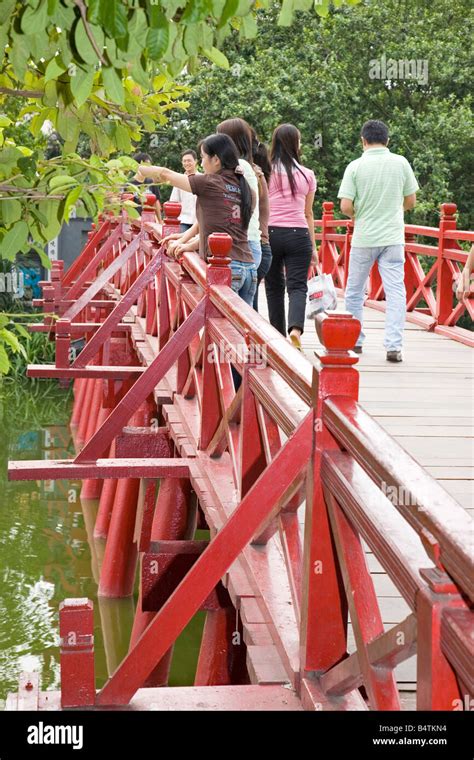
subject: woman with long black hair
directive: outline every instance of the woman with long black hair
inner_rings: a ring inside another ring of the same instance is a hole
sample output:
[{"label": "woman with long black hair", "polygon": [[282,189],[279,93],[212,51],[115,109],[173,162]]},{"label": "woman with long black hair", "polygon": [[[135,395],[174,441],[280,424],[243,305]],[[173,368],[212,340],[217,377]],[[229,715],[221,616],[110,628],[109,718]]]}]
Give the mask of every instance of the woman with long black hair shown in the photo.
[{"label": "woman with long black hair", "polygon": [[239,164],[243,170],[244,175],[256,197],[256,204],[251,217],[248,229],[248,236],[249,246],[252,252],[256,266],[259,267],[261,260],[262,253],[261,248],[261,234],[259,220],[259,209],[260,181],[253,165],[252,144],[252,134],[250,125],[242,118],[238,117],[228,119],[217,125],[216,132],[222,134],[226,134],[232,139],[236,146],[239,156]]},{"label": "woman with long black hair", "polygon": [[298,129],[290,124],[282,124],[274,130],[271,149],[272,172],[269,185],[270,214],[269,221],[269,237],[272,254],[272,263],[265,279],[265,283],[270,323],[283,334],[287,335],[284,301],[286,287],[289,297],[288,334],[293,345],[301,351],[301,338],[304,328],[307,288],[307,276],[310,263],[317,264],[317,255],[314,232],[314,220],[312,207],[316,188],[316,181],[314,172],[300,164],[300,134]]},{"label": "woman with long black hair", "polygon": [[227,134],[214,134],[203,139],[199,145],[204,173],[187,176],[164,167],[141,165],[138,170],[137,178],[150,177],[158,182],[168,182],[172,185],[197,196],[196,213],[199,226],[199,251],[202,258],[206,260],[210,253],[208,249],[207,238],[213,232],[227,233],[233,238],[233,244],[231,252],[232,287],[248,304],[252,306],[257,282],[257,268],[248,244],[247,231],[256,200],[244,176],[236,146]]}]

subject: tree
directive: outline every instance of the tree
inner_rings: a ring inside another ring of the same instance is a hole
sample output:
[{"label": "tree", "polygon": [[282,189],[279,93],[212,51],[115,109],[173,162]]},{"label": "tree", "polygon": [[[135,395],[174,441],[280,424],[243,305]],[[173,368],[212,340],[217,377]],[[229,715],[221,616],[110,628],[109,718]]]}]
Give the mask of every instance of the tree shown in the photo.
[{"label": "tree", "polygon": [[[302,130],[303,160],[315,170],[319,185],[315,201],[318,214],[323,200],[337,201],[337,191],[346,164],[360,154],[359,133],[364,120],[378,117],[391,125],[391,149],[404,154],[413,165],[421,187],[418,206],[410,218],[418,222],[437,225],[440,202],[456,201],[460,212],[460,226],[470,228],[474,222],[470,196],[474,171],[472,160],[472,101],[469,59],[472,34],[472,8],[468,0],[453,0],[448,9],[444,0],[420,0],[408,3],[397,0],[366,0],[358,6],[340,8],[322,20],[303,12],[291,29],[276,26],[276,10],[259,12],[259,35],[254,41],[241,40],[233,33],[227,42],[228,70],[219,70],[203,65],[197,74],[179,80],[190,87],[188,112],[172,114],[167,129],[158,129],[151,146],[158,161],[178,167],[181,148],[195,147],[199,139],[213,131],[220,120],[237,115],[247,119],[267,142],[277,124],[291,121]],[[397,62],[397,71],[386,71],[390,58]],[[378,79],[376,64],[386,61]]]},{"label": "tree", "polygon": [[[257,32],[256,11],[270,4],[270,0],[77,0],[0,0],[0,48],[3,52],[0,79],[0,258],[13,261],[18,253],[35,249],[46,267],[50,265],[43,246],[57,235],[75,205],[77,213],[95,218],[104,205],[106,197],[126,184],[137,164],[128,156],[143,135],[166,125],[170,111],[187,108],[187,87],[174,82],[185,67],[188,73],[197,72],[202,57],[220,67],[228,67],[227,57],[221,50],[232,30],[238,30],[240,39],[253,38]],[[313,7],[319,15],[329,15],[330,0],[283,0],[278,4],[280,25],[291,24],[295,12]],[[0,374],[9,369],[6,349],[20,351],[18,341],[2,318],[0,333]],[[44,127],[56,130],[62,141],[61,156],[45,158]],[[87,159],[77,145],[87,137],[92,155]],[[334,5],[355,4],[360,0],[334,0]],[[26,124],[35,141],[23,140]],[[25,102],[18,111],[18,98]],[[127,202],[133,216],[133,202]]]}]

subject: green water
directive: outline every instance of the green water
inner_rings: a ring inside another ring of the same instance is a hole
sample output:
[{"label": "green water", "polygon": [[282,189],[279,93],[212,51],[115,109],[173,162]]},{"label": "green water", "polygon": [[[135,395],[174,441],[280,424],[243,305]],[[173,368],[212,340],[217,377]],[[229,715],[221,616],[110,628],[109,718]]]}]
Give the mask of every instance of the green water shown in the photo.
[{"label": "green water", "polygon": [[[4,700],[9,691],[16,691],[19,672],[38,671],[42,690],[59,688],[58,608],[61,601],[69,597],[87,597],[94,602],[96,686],[100,688],[127,652],[136,599],[108,600],[97,598],[98,566],[104,546],[93,541],[92,534],[97,502],[80,503],[81,481],[7,481],[7,460],[73,458],[74,450],[68,425],[72,406],[72,392],[59,389],[55,382],[19,383],[2,380],[0,387],[0,700]],[[192,685],[205,613],[198,613],[176,642],[169,685]]]}]

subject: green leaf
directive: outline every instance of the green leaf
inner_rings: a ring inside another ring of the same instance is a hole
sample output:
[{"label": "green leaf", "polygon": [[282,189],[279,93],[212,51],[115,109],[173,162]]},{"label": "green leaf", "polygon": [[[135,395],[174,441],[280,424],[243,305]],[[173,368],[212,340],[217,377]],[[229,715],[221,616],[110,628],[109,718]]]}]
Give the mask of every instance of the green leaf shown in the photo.
[{"label": "green leaf", "polygon": [[58,0],[48,0],[47,5],[47,12],[49,16],[52,16],[55,12],[58,4]]},{"label": "green leaf", "polygon": [[0,340],[9,345],[13,352],[16,353],[20,350],[20,345],[17,337],[9,330],[5,328],[0,329]]},{"label": "green leaf", "polygon": [[257,35],[257,24],[254,15],[250,14],[242,18],[242,25],[241,29],[245,38],[250,39],[254,39]]},{"label": "green leaf", "polygon": [[81,196],[81,200],[83,201],[86,210],[90,217],[94,218],[97,212],[97,205],[93,196],[88,190],[84,190]]},{"label": "green leaf", "polygon": [[4,346],[0,343],[0,374],[7,374],[10,368],[10,363]]},{"label": "green leaf", "polygon": [[8,230],[1,243],[0,248],[0,253],[2,257],[13,261],[17,253],[27,241],[29,230],[27,223],[23,220],[17,222],[12,228]]},{"label": "green leaf", "polygon": [[78,186],[70,191],[67,196],[64,208],[63,217],[63,221],[69,222],[70,211],[80,196],[82,191],[82,186]]},{"label": "green leaf", "polygon": [[125,99],[125,94],[121,77],[116,69],[112,67],[104,67],[102,70],[102,76],[106,93],[109,98],[114,102],[123,106]]},{"label": "green leaf", "polygon": [[283,0],[281,10],[278,19],[278,26],[289,26],[292,24],[294,13],[294,9],[293,0]]},{"label": "green leaf", "polygon": [[127,32],[127,12],[121,0],[107,0],[106,12],[104,12],[102,18],[104,27],[111,37],[118,39],[126,36]]},{"label": "green leaf", "polygon": [[14,327],[19,334],[24,338],[29,341],[31,339],[31,335],[25,328],[22,324],[18,323],[14,323]]},{"label": "green leaf", "polygon": [[[80,58],[86,63],[93,64],[98,62],[98,57],[89,39],[85,27],[81,18],[77,23],[74,35],[74,41]],[[101,27],[89,24],[89,28],[96,42],[97,46],[100,51],[103,49],[105,38],[104,33]]]},{"label": "green leaf", "polygon": [[51,178],[49,182],[49,186],[50,192],[57,191],[55,192],[60,192],[65,191],[66,187],[73,186],[77,186],[77,180],[73,177],[68,174],[57,174]]},{"label": "green leaf", "polygon": [[220,51],[214,47],[210,47],[212,48],[203,50],[204,55],[210,60],[218,66],[225,69],[229,69],[229,62],[226,56]]},{"label": "green leaf", "polygon": [[102,20],[102,13],[101,0],[88,0],[87,7],[87,18],[89,23],[94,24],[100,25]]},{"label": "green leaf", "polygon": [[42,99],[42,103],[46,106],[55,108],[57,105],[58,98],[56,81],[49,81],[45,86],[44,95]]},{"label": "green leaf", "polygon": [[2,224],[7,225],[12,224],[17,221],[21,218],[22,205],[19,201],[12,198],[11,200],[9,199],[0,201],[0,217]]},{"label": "green leaf", "polygon": [[70,108],[58,110],[57,123],[56,128],[60,135],[67,141],[72,141],[77,134],[80,127],[80,123],[76,115],[72,112]]},{"label": "green leaf", "polygon": [[12,40],[9,58],[16,76],[22,81],[26,73],[28,61],[30,60],[30,48],[25,36],[12,33]]},{"label": "green leaf", "polygon": [[44,268],[49,270],[51,267],[51,261],[48,255],[45,251],[44,248],[36,244],[32,244],[31,247],[35,250],[39,257],[42,265]]},{"label": "green leaf", "polygon": [[199,29],[197,24],[190,24],[186,26],[183,35],[183,43],[186,53],[190,56],[194,56],[198,53],[199,45]]},{"label": "green leaf", "polygon": [[146,90],[150,90],[150,82],[148,74],[145,72],[139,62],[135,62],[132,66],[130,70],[130,75],[135,82],[141,86]]},{"label": "green leaf", "polygon": [[49,200],[45,201],[42,201],[38,204],[40,212],[44,214],[48,220],[48,224],[42,228],[42,232],[47,242],[48,242],[56,237],[61,229],[62,223],[59,219],[58,214],[60,204],[58,200]]},{"label": "green leaf", "polygon": [[31,213],[38,222],[43,226],[47,225],[48,224],[48,220],[46,216],[37,208],[31,207],[30,210]]},{"label": "green leaf", "polygon": [[16,0],[4,0],[0,4],[0,23],[2,25],[8,21],[14,9],[16,4]]},{"label": "green leaf", "polygon": [[152,60],[157,60],[161,58],[167,49],[169,38],[169,29],[168,22],[162,13],[161,15],[160,26],[157,26],[148,30],[147,41],[146,40],[149,55]]},{"label": "green leaf", "polygon": [[146,44],[147,31],[148,27],[148,23],[145,11],[141,8],[137,8],[134,12],[128,24],[128,30],[130,39],[135,41],[139,48],[144,48]]},{"label": "green leaf", "polygon": [[4,314],[0,314],[0,329],[4,328],[10,321],[10,318],[8,317]]},{"label": "green leaf", "polygon": [[239,4],[239,0],[226,0],[226,2],[218,25],[218,29],[220,29],[236,14]]},{"label": "green leaf", "polygon": [[76,67],[75,75],[70,77],[70,87],[77,106],[79,108],[86,102],[92,90],[95,72],[92,70],[85,70],[80,67]]},{"label": "green leaf", "polygon": [[321,17],[327,17],[329,14],[329,0],[315,0],[314,5],[315,10],[317,14]]},{"label": "green leaf", "polygon": [[24,34],[31,35],[38,33],[38,30],[43,30],[49,22],[48,15],[48,7],[47,0],[41,0],[41,1],[37,9],[28,6],[21,17],[21,29]]},{"label": "green leaf", "polygon": [[48,64],[46,68],[44,80],[46,83],[53,79],[55,79],[66,70],[67,67],[63,64],[59,56],[55,56]]},{"label": "green leaf", "polygon": [[126,153],[130,153],[132,151],[132,147],[128,131],[126,127],[117,123],[116,132],[116,141],[117,149],[122,152]]}]

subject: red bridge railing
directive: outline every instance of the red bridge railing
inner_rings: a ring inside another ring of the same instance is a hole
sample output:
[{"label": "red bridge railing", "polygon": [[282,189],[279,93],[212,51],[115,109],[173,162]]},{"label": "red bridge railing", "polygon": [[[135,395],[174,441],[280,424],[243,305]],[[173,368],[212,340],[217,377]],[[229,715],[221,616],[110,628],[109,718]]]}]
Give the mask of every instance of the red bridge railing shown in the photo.
[{"label": "red bridge railing", "polygon": [[[10,462],[10,479],[83,479],[85,492],[100,499],[94,535],[106,538],[98,595],[113,597],[132,595],[138,563],[141,589],[128,653],[101,690],[95,693],[91,602],[67,599],[61,610],[61,707],[148,704],[167,680],[174,641],[199,609],[207,611],[195,684],[211,689],[223,684],[238,687],[240,705],[252,703],[253,689],[272,686],[272,699],[282,699],[278,688],[286,684],[305,709],[401,709],[400,697],[393,670],[417,651],[417,709],[458,709],[474,692],[472,648],[474,579],[469,539],[472,522],[462,507],[358,405],[357,355],[352,352],[361,326],[349,313],[330,313],[317,317],[316,327],[321,345],[313,364],[230,289],[230,237],[210,236],[212,256],[207,264],[192,252],[171,261],[160,243],[162,232],[144,211],[140,224],[106,218],[87,244],[73,278],[57,277],[53,299],[61,317],[55,325],[56,365],[30,366],[29,375],[74,380],[75,399],[72,420],[77,454],[72,460]],[[366,542],[412,611],[404,621],[385,632],[371,573],[367,566],[362,541]],[[72,335],[84,335],[86,345],[77,356],[71,355]],[[196,526],[209,528],[210,541],[194,541]],[[356,652],[348,653],[349,619],[354,633]],[[235,391],[231,366],[242,375],[241,386]],[[180,209],[164,206],[174,214],[165,229],[173,228]]]},{"label": "red bridge railing", "polygon": [[[440,205],[440,223],[438,228],[415,225],[405,225],[405,283],[407,294],[407,319],[425,328],[474,347],[474,333],[456,324],[465,312],[474,320],[474,303],[471,295],[458,302],[454,295],[453,285],[467,259],[467,252],[461,249],[460,242],[474,244],[474,231],[460,231],[456,227],[456,203],[445,203]],[[351,240],[353,229],[352,221],[335,219],[333,202],[324,202],[322,219],[315,222],[316,238],[320,243],[320,258],[323,272],[331,274],[336,286],[344,290],[347,281]],[[371,273],[366,305],[378,309],[385,309],[382,281],[376,264]]]}]

